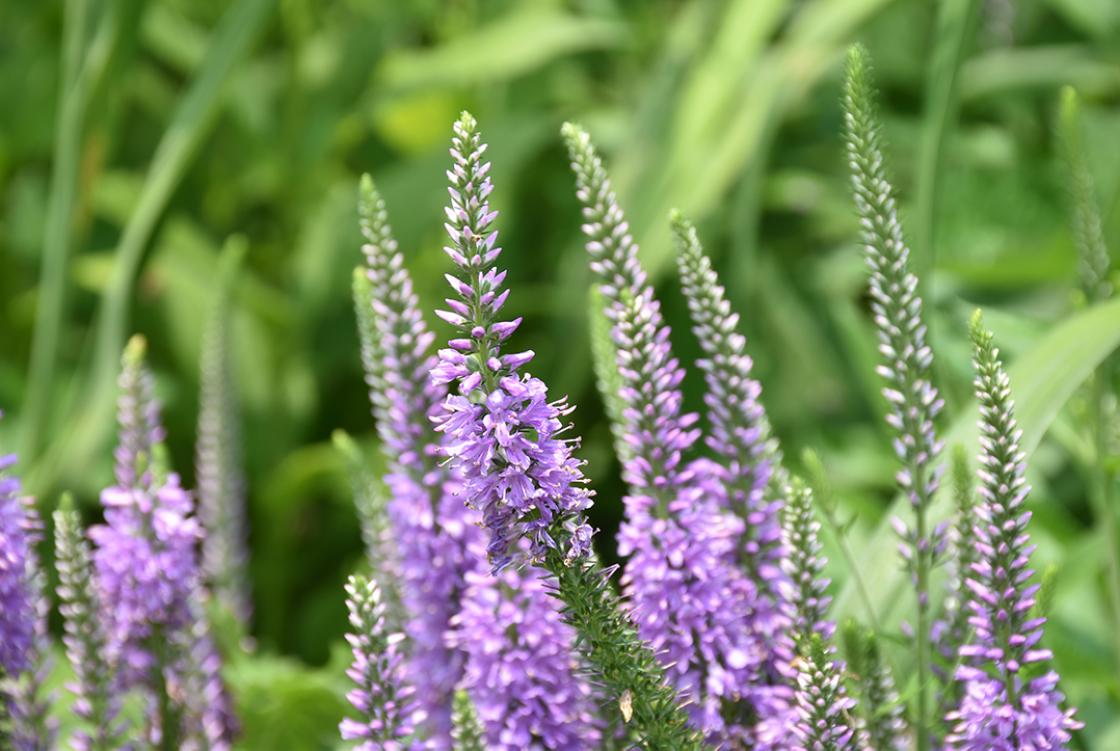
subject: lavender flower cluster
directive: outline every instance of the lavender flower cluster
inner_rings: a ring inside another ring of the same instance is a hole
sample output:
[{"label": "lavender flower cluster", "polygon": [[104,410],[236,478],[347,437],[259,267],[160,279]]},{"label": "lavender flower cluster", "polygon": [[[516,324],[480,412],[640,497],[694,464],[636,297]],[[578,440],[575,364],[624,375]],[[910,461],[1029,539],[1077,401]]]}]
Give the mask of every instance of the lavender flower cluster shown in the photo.
[{"label": "lavender flower cluster", "polygon": [[[397,577],[413,662],[438,649],[455,672],[434,691],[430,671],[401,675],[409,691],[439,699],[440,722],[432,722],[432,705],[418,700],[396,710],[415,748],[525,748],[926,749],[1064,749],[1079,724],[1058,691],[1053,670],[1021,677],[1050,654],[1037,646],[1043,621],[1027,614],[1034,607],[1021,490],[1022,459],[1003,375],[987,334],[976,334],[982,445],[979,497],[958,482],[960,513],[953,531],[928,519],[938,483],[937,395],[919,296],[882,159],[866,59],[858,49],[851,54],[846,104],[856,204],[863,221],[894,447],[902,466],[897,479],[915,514],[914,525],[902,525],[902,560],[914,587],[920,681],[916,702],[904,702],[879,628],[847,627],[840,657],[813,491],[787,470],[766,414],[743,336],[695,228],[679,214],[673,215],[681,283],[704,358],[697,363],[707,383],[707,422],[683,409],[684,366],[673,356],[670,334],[604,165],[584,129],[563,127],[583,213],[583,230],[609,337],[596,343],[597,373],[629,490],[617,548],[626,561],[615,596],[610,569],[598,570],[586,514],[592,500],[566,419],[572,408],[525,371],[534,353],[505,351],[519,327],[500,257],[489,165],[475,119],[465,113],[453,128],[447,222],[450,296],[436,315],[455,330],[436,358],[400,251],[388,230],[385,206],[367,178],[361,190],[367,271],[356,289],[362,348],[376,418],[390,465],[388,524],[395,527]],[[416,564],[402,551],[415,544],[433,551],[456,541],[459,557],[451,569]],[[942,613],[929,587],[931,570],[949,557],[959,569]],[[369,705],[387,686],[362,688],[352,699],[364,729],[376,721]],[[610,609],[626,651],[601,645],[599,607]],[[431,460],[413,481],[431,494],[400,490],[399,469],[420,456]],[[401,741],[386,731],[377,740],[386,749]],[[616,681],[620,675],[636,676],[633,689]],[[639,711],[660,700],[658,713]]]},{"label": "lavender flower cluster", "polygon": [[[435,314],[452,332],[438,350],[374,181],[363,177],[358,194],[364,264],[353,277],[360,355],[386,469],[376,476],[353,441],[337,437],[351,459],[369,569],[348,579],[350,714],[338,724],[341,739],[362,751],[683,750],[882,751],[1046,751],[1067,748],[1081,725],[1057,684],[1032,571],[1025,461],[1008,377],[978,314],[971,323],[980,438],[975,492],[962,453],[954,463],[957,518],[938,524],[932,514],[941,471],[940,410],[919,290],[884,164],[867,56],[858,48],[849,55],[845,102],[848,156],[870,278],[871,307],[901,492],[914,518],[899,524],[902,560],[913,585],[911,650],[887,648],[894,635],[882,625],[845,624],[842,651],[833,617],[821,517],[845,543],[834,514],[785,461],[771,426],[739,323],[694,225],[673,213],[680,283],[702,356],[696,364],[706,385],[704,417],[685,410],[685,366],[674,356],[670,331],[602,159],[582,127],[564,125],[590,267],[603,311],[597,369],[627,487],[617,544],[623,571],[599,564],[588,514],[594,500],[571,421],[573,406],[528,371],[535,353],[512,348],[521,322],[503,267],[487,150],[475,119],[465,112],[452,128],[446,221],[449,297]],[[122,356],[113,482],[100,493],[104,520],[86,530],[69,500],[53,513],[59,608],[77,723],[69,742],[75,749],[229,749],[238,729],[213,625],[224,613],[246,636],[251,616],[243,486],[222,297],[208,332],[198,447],[199,505],[169,465],[160,407],[142,339],[134,337]],[[49,603],[36,547],[43,537],[35,506],[21,495],[14,457],[0,454],[0,749],[53,749],[58,732],[45,686],[50,667]],[[947,560],[954,569],[944,599],[931,590],[933,570]],[[898,667],[912,668],[916,680],[901,692]]]}]

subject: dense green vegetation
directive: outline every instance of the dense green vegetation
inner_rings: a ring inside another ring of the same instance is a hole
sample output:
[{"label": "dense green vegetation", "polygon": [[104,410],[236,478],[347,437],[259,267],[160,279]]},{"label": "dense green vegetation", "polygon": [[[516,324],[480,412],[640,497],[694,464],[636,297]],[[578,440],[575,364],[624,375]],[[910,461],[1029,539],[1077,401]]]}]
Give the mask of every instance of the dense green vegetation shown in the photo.
[{"label": "dense green vegetation", "polygon": [[[895,470],[875,368],[875,342],[841,135],[840,83],[844,49],[861,40],[876,60],[888,154],[923,283],[940,388],[948,402],[939,427],[950,443],[975,440],[967,319],[979,304],[1008,363],[1033,472],[1033,530],[1057,668],[1086,728],[1077,740],[1086,749],[1120,747],[1120,612],[1109,599],[1108,566],[1118,558],[1115,524],[1120,443],[1113,372],[1101,365],[1120,342],[1120,305],[1081,290],[1077,239],[1087,220],[1070,196],[1099,208],[1106,244],[1120,246],[1120,6],[1108,0],[705,0],[695,2],[348,0],[321,4],[305,0],[5,2],[0,14],[0,368],[0,439],[20,452],[27,486],[47,509],[68,489],[89,520],[111,471],[113,380],[127,334],[144,333],[166,407],[172,460],[191,486],[201,338],[223,251],[246,253],[232,301],[233,340],[251,507],[255,655],[229,667],[250,748],[331,748],[342,707],[343,581],[363,558],[346,457],[330,441],[337,427],[357,436],[371,461],[376,455],[350,300],[351,270],[360,260],[356,202],[357,176],[367,170],[377,179],[426,310],[444,295],[442,207],[451,122],[468,106],[487,133],[510,279],[525,319],[518,343],[539,353],[533,368],[580,408],[573,416],[597,495],[594,517],[607,560],[623,489],[592,367],[590,278],[579,235],[580,216],[559,130],[565,119],[582,122],[602,147],[685,360],[699,356],[674,270],[669,211],[678,206],[696,220],[742,320],[772,423],[795,470],[808,447],[817,452],[862,578],[887,632],[912,613],[895,612],[902,575],[888,526]],[[836,537],[829,535],[839,617],[865,614]],[[686,386],[690,409],[700,409],[702,382],[694,370]],[[1060,109],[1066,84],[1081,96]],[[1075,162],[1072,192],[1063,160]]]}]

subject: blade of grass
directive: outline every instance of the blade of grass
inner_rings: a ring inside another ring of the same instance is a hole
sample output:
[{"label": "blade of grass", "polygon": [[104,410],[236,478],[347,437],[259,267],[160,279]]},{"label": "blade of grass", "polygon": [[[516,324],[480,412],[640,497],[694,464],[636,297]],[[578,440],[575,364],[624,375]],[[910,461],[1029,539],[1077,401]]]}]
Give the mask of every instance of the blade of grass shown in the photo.
[{"label": "blade of grass", "polygon": [[975,0],[943,0],[939,5],[933,55],[929,71],[919,153],[915,212],[913,222],[913,242],[912,267],[920,282],[920,294],[926,299],[933,299],[925,287],[929,282],[935,262],[936,248],[937,209],[946,142],[958,111],[958,74],[976,27],[980,3]]},{"label": "blade of grass", "polygon": [[[1101,362],[1120,346],[1120,300],[1106,303],[1069,317],[1051,330],[1029,351],[1016,359],[1009,372],[1016,403],[1024,451],[1031,454],[1068,399],[1089,377]],[[900,594],[908,584],[907,576],[897,556],[897,540],[890,527],[890,518],[903,515],[906,500],[900,496],[869,543],[862,559],[862,571],[874,573],[866,579],[868,593],[877,612],[888,630],[897,626],[902,617],[898,605],[907,599]],[[946,444],[960,443],[975,455],[977,444],[977,406],[973,400],[958,417],[944,437]],[[854,584],[849,580],[836,598],[834,614],[839,621],[856,616],[864,606]],[[943,487],[929,511],[932,522],[948,519],[952,512],[951,492]],[[931,584],[931,593],[940,591],[939,583]]]},{"label": "blade of grass", "polygon": [[53,381],[58,338],[64,311],[67,263],[71,251],[72,225],[76,196],[86,98],[84,91],[90,86],[89,63],[83,70],[90,5],[86,0],[67,0],[64,13],[64,39],[53,160],[41,265],[41,277],[35,327],[33,332],[27,396],[22,420],[21,453],[29,463],[37,456],[48,413]]},{"label": "blade of grass", "polygon": [[129,303],[133,284],[145,250],[158,221],[198,147],[214,122],[230,71],[246,52],[268,15],[273,0],[240,0],[223,17],[211,40],[203,66],[180,101],[158,146],[137,205],[124,229],[116,252],[112,274],[103,295],[97,318],[92,369],[88,389],[77,423],[52,446],[49,454],[32,475],[37,488],[46,480],[40,473],[45,467],[50,471],[57,467],[60,460],[82,467],[101,445],[111,423],[115,374],[128,323]]}]

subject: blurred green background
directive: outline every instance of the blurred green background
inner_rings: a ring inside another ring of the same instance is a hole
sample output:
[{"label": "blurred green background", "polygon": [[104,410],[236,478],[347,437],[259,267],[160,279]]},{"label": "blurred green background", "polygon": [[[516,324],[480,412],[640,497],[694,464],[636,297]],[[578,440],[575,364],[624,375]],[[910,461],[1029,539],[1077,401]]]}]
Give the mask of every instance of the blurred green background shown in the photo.
[{"label": "blurred green background", "polygon": [[[349,297],[350,270],[360,260],[355,205],[357,177],[369,170],[380,186],[426,310],[443,297],[442,207],[451,122],[466,107],[477,116],[490,149],[514,309],[527,317],[517,344],[537,350],[536,371],[580,407],[574,417],[598,496],[599,545],[609,559],[623,490],[590,364],[588,275],[571,175],[557,131],[567,118],[587,125],[604,153],[673,327],[676,352],[688,364],[698,356],[674,274],[666,213],[679,206],[695,219],[742,318],[772,421],[795,468],[805,446],[820,451],[845,515],[855,514],[852,545],[891,544],[879,529],[893,494],[894,466],[874,369],[875,350],[841,137],[840,76],[845,47],[862,40],[876,60],[889,158],[923,281],[948,423],[972,423],[965,320],[981,304],[1008,360],[1037,350],[1045,333],[1080,307],[1069,205],[1055,135],[1059,87],[1073,84],[1081,94],[1084,144],[1109,240],[1120,239],[1120,4],[1109,0],[743,0],[652,1],[310,0],[10,0],[0,4],[0,293],[0,440],[19,449],[28,486],[46,502],[69,488],[95,519],[97,491],[110,480],[113,377],[126,334],[146,334],[166,407],[174,464],[191,482],[200,337],[223,245],[244,242],[249,256],[235,292],[234,343],[250,491],[256,638],[263,656],[235,668],[253,747],[269,748],[269,738],[315,738],[336,712],[337,660],[321,672],[345,629],[341,584],[363,555],[343,461],[329,442],[332,429],[346,428],[375,452]],[[1049,431],[1032,458],[1039,568],[1053,571],[1051,641],[1066,690],[1089,725],[1079,744],[1119,748],[1117,652],[1103,582],[1106,543],[1087,496],[1084,389],[1066,407],[1043,421]],[[284,718],[282,693],[315,717],[270,725],[252,716]],[[701,410],[702,384],[694,368],[686,384],[688,407]],[[848,573],[835,562],[838,587]]]}]

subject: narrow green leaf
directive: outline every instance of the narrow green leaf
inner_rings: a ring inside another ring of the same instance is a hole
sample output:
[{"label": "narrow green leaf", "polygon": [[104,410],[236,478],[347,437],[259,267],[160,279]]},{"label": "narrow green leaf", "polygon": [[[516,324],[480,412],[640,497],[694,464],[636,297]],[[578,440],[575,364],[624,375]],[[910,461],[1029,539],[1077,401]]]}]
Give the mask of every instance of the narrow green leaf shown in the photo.
[{"label": "narrow green leaf", "polygon": [[268,15],[273,0],[240,0],[225,15],[213,35],[204,64],[181,100],[157,148],[139,201],[122,234],[115,257],[112,275],[104,292],[97,319],[91,378],[77,421],[52,448],[33,476],[34,488],[45,480],[39,473],[45,468],[53,472],[63,460],[80,468],[98,451],[111,425],[114,385],[118,356],[128,327],[129,307],[133,284],[152,233],[170,198],[215,119],[230,72],[246,52]]},{"label": "narrow green leaf", "polygon": [[928,82],[918,160],[918,175],[916,205],[913,221],[913,250],[912,268],[919,280],[920,292],[926,299],[930,299],[926,288],[935,264],[938,199],[943,168],[945,146],[958,112],[958,72],[975,29],[980,3],[976,0],[940,0],[933,55],[928,73]]}]

